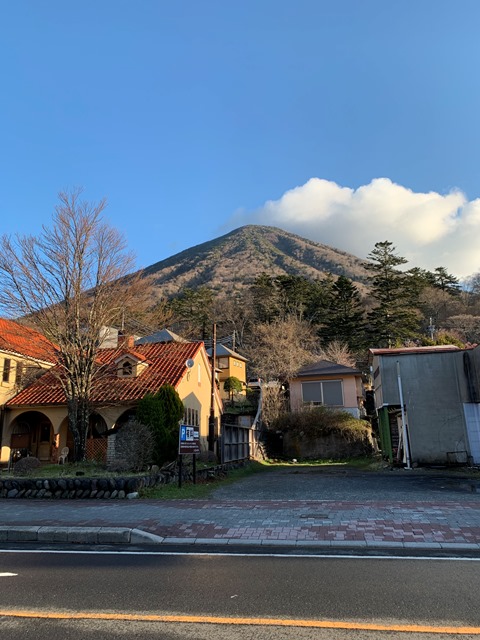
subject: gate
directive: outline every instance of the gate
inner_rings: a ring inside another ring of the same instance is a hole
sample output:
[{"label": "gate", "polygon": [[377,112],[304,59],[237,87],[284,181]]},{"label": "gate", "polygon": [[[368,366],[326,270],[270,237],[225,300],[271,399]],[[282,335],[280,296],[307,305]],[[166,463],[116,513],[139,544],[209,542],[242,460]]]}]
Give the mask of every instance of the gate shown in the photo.
[{"label": "gate", "polygon": [[231,421],[227,422],[225,421],[222,425],[221,450],[221,463],[232,462],[242,460],[247,460],[251,458],[256,444],[254,440],[256,436],[256,431],[251,428],[250,424],[244,424]]}]

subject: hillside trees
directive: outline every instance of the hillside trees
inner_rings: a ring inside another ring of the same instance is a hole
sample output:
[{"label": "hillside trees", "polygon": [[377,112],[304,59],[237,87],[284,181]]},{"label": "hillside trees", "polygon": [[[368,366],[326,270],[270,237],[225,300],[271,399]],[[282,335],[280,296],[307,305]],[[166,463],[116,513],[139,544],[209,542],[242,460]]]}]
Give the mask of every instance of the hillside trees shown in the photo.
[{"label": "hillside trees", "polygon": [[441,303],[437,318],[438,324],[445,324],[448,316],[448,311],[449,303],[459,296],[460,292],[460,288],[458,280],[443,267],[437,267],[431,275],[433,289],[438,290]]},{"label": "hillside trees", "polygon": [[210,328],[214,320],[215,298],[215,292],[206,286],[201,286],[197,288],[186,288],[177,296],[172,300],[171,304],[172,316],[180,326],[179,331],[185,338],[200,339],[204,340],[210,333]]},{"label": "hillside trees", "polygon": [[[293,318],[310,324],[315,331],[324,350],[331,341],[347,345],[349,353],[358,353],[369,346],[393,346],[426,339],[432,332],[432,325],[438,330],[449,328],[448,317],[465,314],[480,315],[480,302],[477,306],[472,301],[480,297],[476,279],[472,279],[472,292],[468,297],[465,290],[460,291],[457,279],[442,266],[430,271],[416,267],[404,270],[407,260],[397,254],[392,242],[377,242],[364,265],[369,277],[357,284],[344,275],[337,276],[330,274],[316,280],[295,274],[272,275],[263,271],[248,288],[240,287],[226,297],[204,287],[198,290],[185,290],[171,303],[175,313],[174,320],[180,323],[179,333],[197,339],[205,338],[205,328],[215,320],[220,336],[235,335],[235,348],[250,351],[259,325],[270,325]],[[190,333],[185,333],[180,326],[190,327]]]},{"label": "hillside trees", "polygon": [[368,256],[369,262],[365,262],[365,267],[370,273],[371,295],[375,304],[368,316],[371,339],[376,346],[393,346],[396,342],[415,337],[418,333],[419,327],[419,318],[418,313],[412,303],[412,293],[408,286],[408,275],[398,269],[399,266],[407,263],[406,259],[396,254],[393,243],[385,241],[376,243],[374,248]]},{"label": "hillside trees", "polygon": [[480,342],[480,316],[468,314],[461,314],[457,315],[451,316],[446,321],[447,329],[460,336],[464,343],[479,344]]},{"label": "hillside trees", "polygon": [[347,344],[350,350],[357,351],[365,344],[365,311],[359,291],[350,279],[341,275],[332,286],[328,309],[324,323],[319,330],[319,334],[326,343],[335,341]]},{"label": "hillside trees", "polygon": [[133,256],[126,251],[125,242],[118,231],[104,222],[102,216],[107,202],[90,203],[82,199],[80,190],[59,193],[59,200],[50,227],[44,226],[39,236],[3,236],[0,240],[0,307],[5,314],[15,317],[23,316],[38,330],[58,346],[58,367],[54,369],[63,387],[68,407],[68,423],[74,439],[74,460],[84,460],[89,419],[89,399],[94,378],[102,373],[95,357],[100,346],[100,329],[104,326],[119,323],[125,311],[138,305],[148,292],[148,280],[142,279],[140,273],[135,276],[128,276],[134,265]]},{"label": "hillside trees", "polygon": [[261,273],[255,280],[250,289],[252,301],[252,307],[254,311],[255,319],[262,323],[267,323],[272,321],[279,316],[280,308],[279,291],[275,284],[275,278],[265,273]]}]

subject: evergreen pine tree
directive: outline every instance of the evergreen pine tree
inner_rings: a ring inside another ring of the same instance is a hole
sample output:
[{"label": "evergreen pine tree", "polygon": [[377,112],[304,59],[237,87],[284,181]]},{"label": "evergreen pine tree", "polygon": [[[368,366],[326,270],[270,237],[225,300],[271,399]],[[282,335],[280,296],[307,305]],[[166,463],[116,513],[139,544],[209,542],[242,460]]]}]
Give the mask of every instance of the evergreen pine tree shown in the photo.
[{"label": "evergreen pine tree", "polygon": [[333,341],[338,341],[347,344],[351,351],[356,351],[361,347],[365,340],[365,324],[363,307],[360,294],[358,290],[350,279],[342,274],[332,286],[332,294],[330,300],[328,317],[319,332],[324,342],[329,343]]},{"label": "evergreen pine tree", "polygon": [[376,243],[374,248],[368,256],[369,262],[365,262],[365,268],[370,272],[371,294],[377,305],[368,314],[369,327],[374,345],[390,347],[406,339],[416,337],[419,326],[418,312],[412,299],[412,291],[409,287],[409,280],[408,275],[398,270],[399,265],[408,263],[406,259],[395,254],[395,248],[391,242],[386,241]]},{"label": "evergreen pine tree", "polygon": [[156,394],[148,394],[139,401],[136,412],[137,420],[150,428],[154,437],[154,450],[153,455],[154,461],[158,464],[175,459],[178,451],[179,423],[184,413],[184,407],[179,395],[172,385],[164,384]]}]

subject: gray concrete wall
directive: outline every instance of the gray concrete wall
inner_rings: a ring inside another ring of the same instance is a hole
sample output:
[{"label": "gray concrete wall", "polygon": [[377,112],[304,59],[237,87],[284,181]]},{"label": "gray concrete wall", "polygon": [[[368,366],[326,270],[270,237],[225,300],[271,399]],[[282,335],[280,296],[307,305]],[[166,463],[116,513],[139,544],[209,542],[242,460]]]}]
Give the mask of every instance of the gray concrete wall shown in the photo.
[{"label": "gray concrete wall", "polygon": [[480,403],[480,346],[474,349],[466,350],[462,353],[461,363],[459,365],[459,371],[464,374],[459,376],[460,389],[464,403]]},{"label": "gray concrete wall", "polygon": [[399,362],[404,401],[406,409],[412,456],[412,462],[427,463],[444,463],[450,460],[455,452],[469,451],[463,407],[465,391],[463,359],[463,352],[410,354],[382,357],[381,371],[384,403],[391,405],[400,404],[397,373],[397,361]]}]

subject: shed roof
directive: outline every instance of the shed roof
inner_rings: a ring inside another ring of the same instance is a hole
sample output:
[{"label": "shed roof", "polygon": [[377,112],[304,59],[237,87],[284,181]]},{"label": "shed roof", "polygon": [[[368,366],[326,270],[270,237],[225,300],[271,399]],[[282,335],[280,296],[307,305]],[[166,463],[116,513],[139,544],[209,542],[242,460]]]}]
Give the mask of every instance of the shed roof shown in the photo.
[{"label": "shed roof", "polygon": [[455,345],[435,345],[433,346],[405,347],[401,348],[386,348],[370,349],[369,351],[373,356],[378,355],[392,356],[399,355],[417,354],[449,352],[454,351],[459,351],[464,350]]}]

